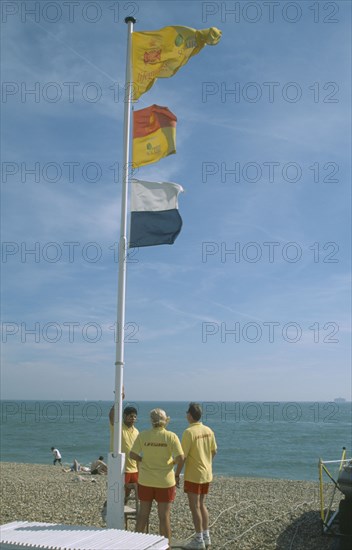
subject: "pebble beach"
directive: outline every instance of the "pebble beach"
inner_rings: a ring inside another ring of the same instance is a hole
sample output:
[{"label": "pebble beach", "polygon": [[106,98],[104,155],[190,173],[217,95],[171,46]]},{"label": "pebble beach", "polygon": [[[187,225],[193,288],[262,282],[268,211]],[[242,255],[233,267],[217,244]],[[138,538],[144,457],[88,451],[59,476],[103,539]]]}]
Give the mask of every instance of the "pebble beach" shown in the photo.
[{"label": "pebble beach", "polygon": [[[212,549],[247,550],[330,550],[333,543],[332,538],[322,534],[320,515],[319,487],[318,482],[249,478],[215,477],[208,498],[208,504],[212,542]],[[101,516],[101,510],[106,497],[107,476],[79,475],[74,472],[66,472],[59,466],[11,463],[1,462],[0,466],[1,484],[1,506],[0,519],[2,524],[18,520],[25,521],[34,521],[106,527]],[[183,492],[182,481],[172,511],[171,519],[173,538],[184,541],[193,535],[192,523],[186,496]],[[150,533],[158,533],[158,524],[155,505],[153,505],[150,527]],[[330,488],[327,484],[325,492],[330,493]],[[133,521],[128,527],[133,530]]]}]

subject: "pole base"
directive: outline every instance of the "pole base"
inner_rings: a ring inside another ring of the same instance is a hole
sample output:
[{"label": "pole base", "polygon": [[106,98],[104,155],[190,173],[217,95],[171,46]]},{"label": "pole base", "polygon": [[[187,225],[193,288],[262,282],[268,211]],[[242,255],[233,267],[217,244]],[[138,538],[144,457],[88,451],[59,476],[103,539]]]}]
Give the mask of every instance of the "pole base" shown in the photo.
[{"label": "pole base", "polygon": [[125,454],[123,453],[115,455],[109,452],[108,459],[108,483],[107,506],[107,527],[124,530],[124,478],[125,458]]}]

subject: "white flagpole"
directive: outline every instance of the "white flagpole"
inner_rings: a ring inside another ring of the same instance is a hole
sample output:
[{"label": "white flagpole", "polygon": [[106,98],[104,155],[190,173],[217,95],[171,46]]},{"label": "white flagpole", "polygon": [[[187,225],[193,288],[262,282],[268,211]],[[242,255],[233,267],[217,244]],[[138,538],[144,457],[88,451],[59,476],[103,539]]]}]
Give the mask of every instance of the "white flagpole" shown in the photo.
[{"label": "white flagpole", "polygon": [[124,346],[125,304],[126,280],[127,236],[127,214],[129,167],[129,154],[131,111],[132,91],[131,64],[131,49],[133,26],[136,21],[133,17],[127,17],[125,21],[128,27],[125,86],[124,129],[123,162],[123,171],[119,252],[118,287],[116,346],[115,382],[114,421],[113,452],[109,453],[108,464],[107,528],[124,529],[124,475],[125,455],[121,451],[122,418]]}]

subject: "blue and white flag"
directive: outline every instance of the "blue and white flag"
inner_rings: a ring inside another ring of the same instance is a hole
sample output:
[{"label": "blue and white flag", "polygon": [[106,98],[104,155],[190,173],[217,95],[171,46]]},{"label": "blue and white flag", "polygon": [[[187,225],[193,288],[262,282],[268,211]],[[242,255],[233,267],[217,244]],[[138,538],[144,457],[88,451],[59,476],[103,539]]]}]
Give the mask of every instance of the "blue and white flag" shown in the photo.
[{"label": "blue and white flag", "polygon": [[181,230],[182,224],[182,220],[178,210],[178,194],[183,191],[182,186],[174,183],[164,182],[150,182],[131,179],[131,222],[129,244],[129,248],[136,247],[152,246],[164,244],[173,244]]}]

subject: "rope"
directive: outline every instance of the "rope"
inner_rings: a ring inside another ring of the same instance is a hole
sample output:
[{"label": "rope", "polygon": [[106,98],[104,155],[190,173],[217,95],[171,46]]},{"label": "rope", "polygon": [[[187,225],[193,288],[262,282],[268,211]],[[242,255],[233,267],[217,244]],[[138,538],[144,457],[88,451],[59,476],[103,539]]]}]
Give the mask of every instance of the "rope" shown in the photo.
[{"label": "rope", "polygon": [[291,541],[290,545],[289,550],[292,550],[293,544],[295,538],[299,528],[302,522],[300,522],[296,527],[295,531],[291,540]]},{"label": "rope", "polygon": [[[235,504],[229,507],[223,509],[218,515],[213,522],[209,525],[209,529],[212,528],[221,516],[237,506],[238,506],[238,503]],[[248,501],[246,502],[250,502],[248,506],[237,511],[238,512],[234,515],[236,516],[240,513],[262,502],[264,503],[268,502],[265,500],[261,500],[263,501],[256,501],[255,503]],[[193,533],[183,540],[187,541],[194,537],[194,533]],[[276,499],[271,503],[274,504],[280,500],[281,499]],[[239,505],[243,504],[247,501],[242,502],[244,503],[239,503]],[[220,550],[220,548],[224,548],[224,546],[223,546],[218,549]],[[267,520],[270,521],[275,521],[273,520]],[[235,540],[237,539],[232,539]],[[233,541],[228,541],[231,542]],[[228,544],[227,542],[226,545]]]},{"label": "rope", "polygon": [[[226,547],[229,544],[240,539],[246,534],[251,531],[256,527],[265,523],[271,523],[282,516],[282,515],[286,515],[291,514],[292,510],[290,510],[284,514],[276,515],[273,519],[261,521],[253,525],[237,536],[229,541],[228,541],[223,545],[219,548],[219,550]],[[315,500],[308,502],[306,502],[306,501],[299,504],[292,509],[295,510],[301,506],[314,504]]]}]

